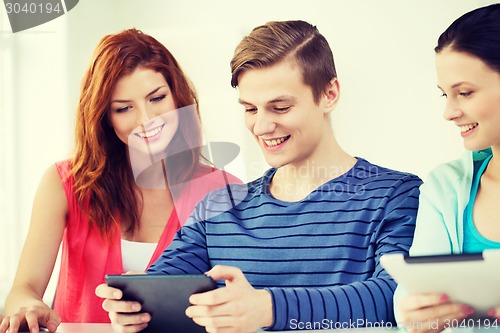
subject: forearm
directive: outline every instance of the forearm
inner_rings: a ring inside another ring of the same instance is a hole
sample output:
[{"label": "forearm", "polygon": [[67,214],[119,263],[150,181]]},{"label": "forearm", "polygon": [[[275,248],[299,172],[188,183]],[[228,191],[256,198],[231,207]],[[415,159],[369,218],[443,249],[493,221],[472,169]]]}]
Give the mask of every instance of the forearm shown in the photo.
[{"label": "forearm", "polygon": [[300,329],[308,328],[306,325],[316,325],[310,328],[318,329],[349,328],[394,325],[393,304],[393,295],[395,283],[387,278],[376,278],[361,282],[328,288],[270,288],[269,290],[273,298],[273,304],[274,322],[270,329],[275,330]]}]

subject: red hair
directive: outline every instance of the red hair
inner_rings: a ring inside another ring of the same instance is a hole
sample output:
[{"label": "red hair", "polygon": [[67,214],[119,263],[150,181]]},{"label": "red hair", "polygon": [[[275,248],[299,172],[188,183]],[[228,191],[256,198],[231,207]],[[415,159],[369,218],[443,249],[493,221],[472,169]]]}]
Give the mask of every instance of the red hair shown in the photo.
[{"label": "red hair", "polygon": [[162,44],[152,37],[134,28],[118,33],[103,37],[96,48],[90,65],[84,76],[76,118],[76,147],[72,161],[72,173],[74,180],[76,198],[80,206],[88,214],[90,223],[97,227],[103,236],[108,236],[113,224],[117,224],[119,215],[122,231],[133,232],[138,226],[141,207],[140,193],[134,179],[128,157],[128,148],[116,135],[108,120],[111,95],[117,82],[122,76],[130,74],[139,66],[162,73],[172,92],[177,108],[195,104],[197,112],[179,112],[179,127],[168,147],[195,147],[187,151],[173,163],[169,164],[169,182],[180,183],[189,179],[198,168],[201,155],[201,128],[196,93],[174,57]]}]

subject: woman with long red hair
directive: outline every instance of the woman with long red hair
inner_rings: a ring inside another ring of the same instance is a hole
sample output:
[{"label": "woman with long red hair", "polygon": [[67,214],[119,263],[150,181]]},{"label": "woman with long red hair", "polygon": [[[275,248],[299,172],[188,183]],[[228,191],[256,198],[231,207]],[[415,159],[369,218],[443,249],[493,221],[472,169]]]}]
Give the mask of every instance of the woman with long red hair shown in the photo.
[{"label": "woman with long red hair", "polygon": [[[41,325],[54,332],[60,322],[109,322],[108,316],[94,292],[96,286],[103,282],[105,274],[118,274],[128,271],[143,271],[153,263],[170,243],[178,229],[182,226],[198,201],[210,191],[238,181],[235,177],[209,166],[202,155],[202,137],[196,93],[172,54],[154,38],[135,29],[130,29],[117,34],[105,36],[97,46],[90,65],[84,77],[76,118],[76,146],[73,156],[50,167],[42,178],[34,202],[31,223],[13,286],[6,300],[6,316],[0,324],[0,332],[15,332],[22,326],[35,333]],[[53,308],[44,303],[42,298],[53,270],[61,242],[62,246],[61,267]]]}]

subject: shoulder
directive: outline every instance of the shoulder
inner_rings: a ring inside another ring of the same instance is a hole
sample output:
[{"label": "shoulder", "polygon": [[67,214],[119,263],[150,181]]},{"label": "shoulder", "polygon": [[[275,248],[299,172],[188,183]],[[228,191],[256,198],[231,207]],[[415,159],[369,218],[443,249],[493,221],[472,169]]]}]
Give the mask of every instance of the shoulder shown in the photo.
[{"label": "shoulder", "polygon": [[53,168],[63,183],[65,183],[71,179],[71,169],[72,167],[71,160],[67,159],[65,160],[59,161],[49,168],[49,170]]},{"label": "shoulder", "polygon": [[472,152],[470,151],[464,152],[458,159],[445,163],[439,165],[430,172],[422,188],[423,194],[424,192],[429,196],[436,196],[438,199],[444,195],[448,196],[453,193],[457,195],[469,192],[472,181],[474,170],[474,163],[481,162],[492,154],[490,149]]},{"label": "shoulder", "polygon": [[407,187],[417,188],[422,184],[422,180],[417,176],[411,173],[396,170],[374,164],[362,158],[358,158],[358,161],[353,168],[351,172],[352,177],[369,187],[387,188],[389,187],[393,188],[402,186]]},{"label": "shoulder", "polygon": [[70,176],[69,175],[71,167],[68,159],[64,161],[56,162],[48,167],[45,172],[42,178],[42,182],[48,183],[54,185],[58,185],[58,187],[62,188],[62,186],[67,180]]},{"label": "shoulder", "polygon": [[472,174],[473,170],[473,166],[474,162],[481,162],[493,154],[489,148],[484,150],[478,151],[468,151],[463,153],[458,159],[445,163],[441,164],[432,170],[429,174],[429,178],[435,178],[447,181],[453,181],[462,179],[466,178]]},{"label": "shoulder", "polygon": [[263,183],[265,183],[266,175],[248,183],[236,182],[210,192],[198,203],[197,208],[200,219],[207,220],[211,217],[227,212],[244,207],[252,206],[256,199],[264,197],[260,195],[263,191]]},{"label": "shoulder", "polygon": [[451,185],[454,186],[464,183],[468,183],[472,178],[474,161],[482,160],[487,157],[487,153],[479,152],[473,152],[467,151],[461,155],[458,159],[445,163],[441,164],[436,167],[429,173],[428,178],[425,182],[426,186],[431,186],[447,187]]},{"label": "shoulder", "polygon": [[61,205],[65,207],[67,206],[66,201],[66,193],[65,189],[64,182],[61,176],[58,167],[57,163],[50,166],[45,172],[40,182],[35,200],[36,202],[41,201],[45,202],[45,204],[49,204]]}]

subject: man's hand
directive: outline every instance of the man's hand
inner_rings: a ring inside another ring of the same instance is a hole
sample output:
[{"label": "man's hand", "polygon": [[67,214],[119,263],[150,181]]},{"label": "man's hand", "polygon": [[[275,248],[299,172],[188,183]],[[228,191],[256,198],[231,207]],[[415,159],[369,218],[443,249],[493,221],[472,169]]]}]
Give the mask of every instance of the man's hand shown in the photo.
[{"label": "man's hand", "polygon": [[265,290],[258,290],[252,287],[239,268],[224,266],[217,265],[205,274],[215,280],[226,280],[226,287],[217,289],[203,293],[193,295],[188,299],[192,305],[186,309],[186,315],[191,318],[197,324],[205,327],[207,332],[227,333],[234,332],[254,332],[262,327],[266,327],[272,325],[273,321],[272,304],[272,299],[270,293]]}]

